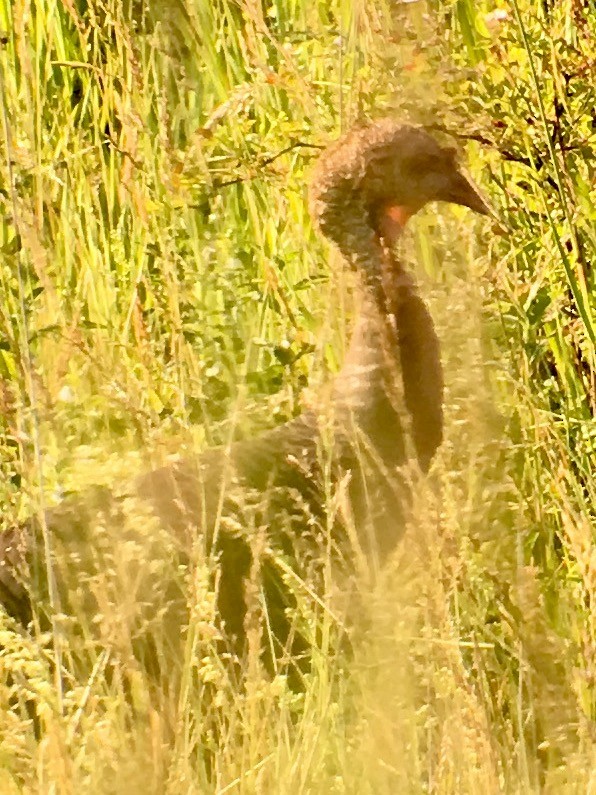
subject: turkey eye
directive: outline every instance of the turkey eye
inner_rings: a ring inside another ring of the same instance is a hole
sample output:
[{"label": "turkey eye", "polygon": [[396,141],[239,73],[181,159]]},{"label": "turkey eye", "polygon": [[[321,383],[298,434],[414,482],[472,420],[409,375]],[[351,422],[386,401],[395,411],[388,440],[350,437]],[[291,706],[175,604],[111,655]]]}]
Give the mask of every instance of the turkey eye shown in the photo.
[{"label": "turkey eye", "polygon": [[436,170],[440,167],[440,159],[436,154],[422,153],[412,157],[407,164],[407,170],[410,175],[420,177],[429,172]]}]

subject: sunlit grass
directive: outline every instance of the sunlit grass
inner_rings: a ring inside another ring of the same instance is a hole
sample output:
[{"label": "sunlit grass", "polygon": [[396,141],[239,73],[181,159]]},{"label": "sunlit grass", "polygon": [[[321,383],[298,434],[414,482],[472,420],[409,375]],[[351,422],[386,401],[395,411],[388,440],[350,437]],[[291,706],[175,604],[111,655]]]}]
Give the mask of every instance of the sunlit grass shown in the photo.
[{"label": "sunlit grass", "polygon": [[[0,3],[3,135],[0,241],[0,498],[6,527],[41,508],[47,505],[101,483],[122,490],[133,475],[185,448],[201,449],[291,418],[339,365],[352,310],[351,287],[312,230],[306,208],[305,181],[318,148],[358,118],[388,113],[445,128],[470,141],[464,158],[490,196],[504,227],[501,237],[464,211],[431,209],[414,222],[402,256],[415,264],[442,338],[447,378],[447,438],[429,480],[420,487],[407,536],[378,582],[325,580],[320,606],[297,581],[297,620],[318,644],[303,693],[293,693],[284,677],[264,673],[255,634],[240,689],[218,651],[207,562],[175,572],[168,541],[140,505],[128,504],[117,539],[87,496],[90,532],[101,553],[81,584],[76,560],[58,553],[55,573],[71,584],[72,611],[26,636],[6,618],[0,640],[0,788],[4,792],[280,792],[370,793],[585,792],[594,787],[593,724],[595,713],[594,438],[594,213],[591,63],[596,16],[572,3],[500,6],[468,2],[391,4],[286,2],[250,3],[54,4]],[[167,636],[165,582],[192,601],[191,625],[176,656]],[[150,631],[169,675],[157,681],[139,666],[135,640]],[[96,616],[85,610],[89,591],[102,607]],[[337,641],[346,625],[352,649]]]}]

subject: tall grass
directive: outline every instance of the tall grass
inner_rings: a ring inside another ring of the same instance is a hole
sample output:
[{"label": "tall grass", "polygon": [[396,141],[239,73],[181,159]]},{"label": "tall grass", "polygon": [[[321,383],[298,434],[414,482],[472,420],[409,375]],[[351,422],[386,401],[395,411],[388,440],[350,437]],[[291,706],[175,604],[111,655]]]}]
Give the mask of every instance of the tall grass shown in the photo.
[{"label": "tall grass", "polygon": [[[255,643],[242,690],[226,677],[213,635],[214,602],[206,569],[172,572],[168,543],[138,505],[130,505],[116,543],[91,505],[89,523],[102,556],[86,585],[100,602],[100,616],[88,615],[82,602],[71,617],[58,614],[50,631],[24,635],[5,618],[1,638],[1,792],[263,792],[370,793],[585,792],[593,790],[595,693],[594,421],[594,129],[592,80],[596,15],[574,2],[450,3],[242,2],[63,3],[25,0],[0,3],[3,139],[0,239],[1,522],[8,526],[68,493],[104,483],[116,489],[136,472],[186,447],[197,449],[249,434],[298,414],[309,393],[339,367],[351,312],[351,288],[309,226],[303,185],[318,148],[357,119],[389,113],[454,134],[503,222],[500,236],[462,210],[429,210],[414,222],[401,254],[417,268],[443,340],[447,379],[447,439],[427,484],[420,486],[413,519],[395,559],[373,584],[361,576],[353,603],[331,582],[323,606],[304,599],[302,622],[317,629],[319,648],[303,694],[293,694],[283,676],[263,676]],[[193,593],[191,630],[170,687],[158,688],[136,663],[132,648],[140,619],[160,637],[168,597],[160,583],[172,580]],[[350,617],[352,656],[337,646],[335,615]],[[77,560],[58,555],[56,565],[77,595]]]}]

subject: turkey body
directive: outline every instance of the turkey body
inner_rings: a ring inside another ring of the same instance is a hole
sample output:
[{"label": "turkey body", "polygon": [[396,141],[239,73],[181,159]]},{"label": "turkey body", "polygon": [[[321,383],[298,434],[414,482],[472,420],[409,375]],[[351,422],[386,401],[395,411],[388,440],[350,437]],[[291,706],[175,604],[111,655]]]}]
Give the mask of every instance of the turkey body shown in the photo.
[{"label": "turkey body", "polygon": [[[471,184],[458,171],[452,151],[441,147],[425,131],[386,120],[349,133],[322,156],[315,172],[311,193],[311,211],[322,232],[335,244],[358,281],[360,308],[344,365],[320,403],[293,420],[255,438],[186,458],[144,474],[129,490],[147,510],[153,525],[171,541],[170,553],[189,566],[197,559],[197,549],[213,568],[219,626],[238,659],[244,654],[248,605],[245,582],[251,577],[259,579],[269,630],[278,647],[268,653],[272,670],[277,652],[300,656],[308,644],[292,632],[289,614],[296,603],[278,562],[292,561],[298,569],[315,561],[323,549],[334,548],[340,561],[350,557],[348,535],[366,555],[382,561],[403,533],[407,491],[400,468],[408,458],[408,438],[425,472],[443,436],[443,383],[438,342],[431,317],[411,278],[393,254],[393,244],[405,220],[426,203],[435,199],[460,203],[484,214],[488,210]],[[0,547],[0,597],[7,609],[26,623],[31,616],[31,597],[44,602],[46,589],[40,530],[33,524],[4,535]],[[102,491],[91,501],[78,500],[48,513],[47,525],[60,547],[82,550],[72,558],[80,563],[91,556],[96,543],[88,529],[99,512],[116,531],[111,538],[117,544],[122,501]],[[188,621],[188,595],[176,593],[163,619],[170,623],[174,647]],[[402,424],[407,414],[407,434]]]},{"label": "turkey body", "polygon": [[[259,547],[258,577],[267,616],[266,621],[279,653],[293,659],[307,655],[307,644],[298,634],[287,648],[292,623],[286,612],[296,607],[296,599],[279,566],[280,560],[287,562],[302,582],[318,581],[330,552],[339,570],[349,570],[346,560],[357,551],[382,558],[393,548],[405,526],[401,516],[405,496],[396,468],[404,460],[405,452],[402,429],[395,416],[395,434],[386,422],[393,409],[383,394],[376,404],[367,401],[365,423],[355,425],[354,406],[332,404],[329,412],[310,411],[255,438],[233,444],[229,449],[212,450],[196,458],[187,458],[148,473],[137,481],[137,493],[167,530],[180,540],[183,556],[199,537],[202,556],[212,556],[214,570],[218,571],[217,610],[222,629],[237,656],[244,653],[245,625],[248,606],[244,585],[255,569],[255,546]],[[357,532],[360,550],[352,549],[345,531],[348,522]],[[371,432],[383,437],[382,445],[371,447]],[[339,484],[343,484],[343,496],[338,496]],[[254,543],[259,532],[263,543]],[[273,661],[267,660],[267,667],[272,671]]]}]

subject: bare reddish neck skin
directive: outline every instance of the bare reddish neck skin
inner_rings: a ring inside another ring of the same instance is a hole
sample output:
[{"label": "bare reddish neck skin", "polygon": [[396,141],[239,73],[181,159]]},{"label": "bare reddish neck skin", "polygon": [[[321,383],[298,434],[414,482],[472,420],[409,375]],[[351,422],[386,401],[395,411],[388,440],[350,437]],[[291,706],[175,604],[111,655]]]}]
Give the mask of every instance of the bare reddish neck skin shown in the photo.
[{"label": "bare reddish neck skin", "polygon": [[377,229],[379,234],[384,240],[386,245],[390,247],[395,243],[400,236],[407,222],[416,212],[417,208],[397,205],[387,204],[380,209],[377,219]]},{"label": "bare reddish neck skin", "polygon": [[405,270],[393,250],[393,246],[401,235],[408,220],[416,213],[418,208],[387,204],[380,211],[377,217],[377,231],[382,240],[384,250],[382,278],[386,302],[386,311],[394,315],[398,312],[401,301],[405,295],[409,295],[415,288],[415,282],[413,276]]}]

